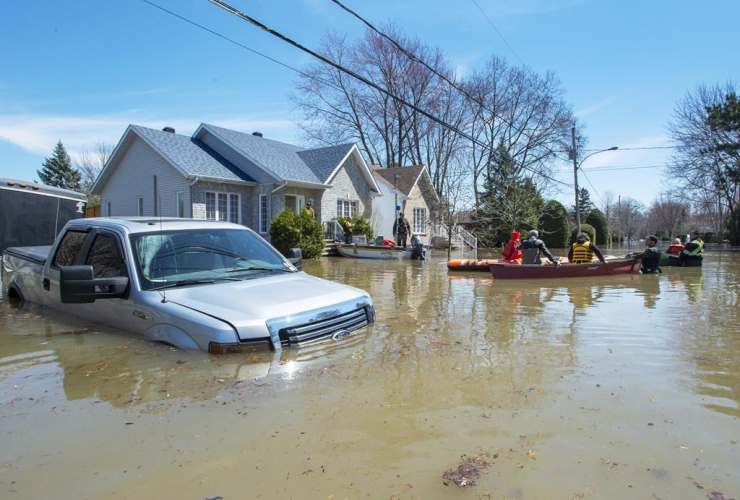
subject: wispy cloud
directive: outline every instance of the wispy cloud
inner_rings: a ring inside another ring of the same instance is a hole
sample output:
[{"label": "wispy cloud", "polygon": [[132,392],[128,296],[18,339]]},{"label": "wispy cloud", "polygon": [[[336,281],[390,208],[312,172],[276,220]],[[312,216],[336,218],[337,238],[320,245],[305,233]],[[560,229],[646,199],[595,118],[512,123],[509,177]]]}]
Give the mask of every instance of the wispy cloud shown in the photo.
[{"label": "wispy cloud", "polygon": [[614,102],[614,101],[617,96],[615,95],[602,100],[591,106],[580,110],[575,111],[575,117],[581,118],[589,115],[598,111],[608,105]]},{"label": "wispy cloud", "polygon": [[135,90],[117,93],[115,96],[122,97],[133,97],[149,95],[165,93],[174,91],[176,89],[173,87],[165,87],[163,88],[158,88],[139,90]]},{"label": "wispy cloud", "polygon": [[58,140],[62,141],[67,149],[73,154],[99,140],[116,144],[128,125],[133,124],[154,128],[161,128],[166,125],[174,127],[178,134],[191,135],[201,122],[205,122],[246,132],[257,130],[268,133],[278,140],[292,140],[296,126],[288,117],[276,119],[259,116],[238,116],[182,117],[171,119],[142,112],[138,110],[131,110],[123,113],[104,115],[73,116],[67,115],[38,115],[28,114],[0,115],[0,140],[6,141],[34,154],[48,156]]}]

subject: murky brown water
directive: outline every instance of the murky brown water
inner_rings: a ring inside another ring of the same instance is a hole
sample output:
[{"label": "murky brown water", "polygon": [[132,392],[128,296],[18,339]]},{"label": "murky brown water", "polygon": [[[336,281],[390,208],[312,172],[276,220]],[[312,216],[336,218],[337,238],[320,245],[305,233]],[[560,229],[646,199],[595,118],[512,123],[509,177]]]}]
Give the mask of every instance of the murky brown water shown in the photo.
[{"label": "murky brown water", "polygon": [[[673,499],[736,498],[740,493],[740,254],[709,254],[703,268],[669,269],[661,276],[623,276],[553,282],[495,281],[482,274],[448,274],[442,255],[426,262],[370,262],[336,258],[306,263],[308,273],[365,288],[374,298],[378,321],[374,327],[341,343],[279,353],[257,352],[251,355],[216,357],[154,345],[138,337],[29,306],[18,310],[0,302],[0,498],[28,499],[295,498],[342,499],[346,498]],[[469,489],[460,489],[440,474],[461,464],[461,456],[488,453],[490,465]]]}]

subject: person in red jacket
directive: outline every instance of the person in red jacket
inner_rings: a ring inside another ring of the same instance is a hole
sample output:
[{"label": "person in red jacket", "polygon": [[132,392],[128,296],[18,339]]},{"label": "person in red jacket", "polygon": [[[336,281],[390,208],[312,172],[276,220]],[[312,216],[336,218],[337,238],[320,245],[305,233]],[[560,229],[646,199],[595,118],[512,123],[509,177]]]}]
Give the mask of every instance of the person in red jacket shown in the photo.
[{"label": "person in red jacket", "polygon": [[516,248],[521,245],[520,237],[520,233],[516,231],[512,231],[510,235],[510,240],[504,247],[501,254],[501,260],[511,264],[522,264],[522,251]]},{"label": "person in red jacket", "polygon": [[678,255],[684,247],[681,243],[681,241],[679,238],[675,238],[670,246],[666,249],[666,253],[672,255]]}]

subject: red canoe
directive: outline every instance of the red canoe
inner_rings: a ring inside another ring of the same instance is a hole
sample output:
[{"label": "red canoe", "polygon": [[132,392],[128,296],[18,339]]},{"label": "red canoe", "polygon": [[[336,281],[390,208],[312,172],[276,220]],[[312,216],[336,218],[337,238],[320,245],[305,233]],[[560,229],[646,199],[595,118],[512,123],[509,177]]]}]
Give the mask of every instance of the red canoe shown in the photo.
[{"label": "red canoe", "polygon": [[524,264],[520,265],[493,263],[489,264],[490,269],[493,277],[501,279],[529,279],[552,278],[568,278],[631,273],[639,271],[640,267],[640,261],[636,259],[613,259],[603,264],[598,262],[589,264],[564,264],[558,267],[551,265],[530,265]]}]

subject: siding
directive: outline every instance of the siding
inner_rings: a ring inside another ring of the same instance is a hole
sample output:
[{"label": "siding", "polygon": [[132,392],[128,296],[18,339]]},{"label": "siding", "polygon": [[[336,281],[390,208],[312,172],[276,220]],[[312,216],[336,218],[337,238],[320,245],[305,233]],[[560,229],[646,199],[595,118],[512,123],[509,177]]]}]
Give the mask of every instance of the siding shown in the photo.
[{"label": "siding", "polygon": [[353,154],[347,160],[331,182],[332,188],[325,191],[321,200],[321,222],[333,220],[337,215],[337,200],[341,200],[358,201],[358,213],[371,220],[372,220],[372,193],[369,185],[362,172],[361,167],[357,162]]},{"label": "siding", "polygon": [[[395,218],[395,205],[396,199],[391,187],[384,182],[376,177],[376,181],[383,196],[374,198],[372,202],[372,214],[371,223],[375,234],[380,235],[386,238],[393,238],[393,233],[392,229]],[[403,195],[398,195],[398,204],[403,205]]]},{"label": "siding", "polygon": [[246,173],[260,184],[272,184],[277,180],[265,172],[264,170],[245,158],[241,152],[236,151],[206,130],[201,135],[201,140],[219,154],[234,165]]},{"label": "siding", "polygon": [[[176,193],[182,190],[185,194],[185,217],[191,217],[190,200],[190,189],[188,180],[158,153],[138,137],[134,137],[133,141],[101,190],[101,204],[103,208],[103,215],[124,216],[137,216],[137,198],[141,196],[144,200],[144,216],[155,216],[154,183],[154,176],[157,176],[157,188],[162,217],[176,217]],[[109,201],[111,202],[112,214],[107,214],[105,210]]]}]

